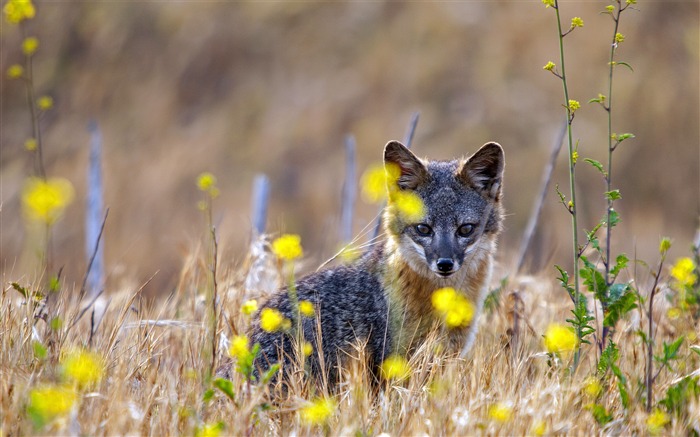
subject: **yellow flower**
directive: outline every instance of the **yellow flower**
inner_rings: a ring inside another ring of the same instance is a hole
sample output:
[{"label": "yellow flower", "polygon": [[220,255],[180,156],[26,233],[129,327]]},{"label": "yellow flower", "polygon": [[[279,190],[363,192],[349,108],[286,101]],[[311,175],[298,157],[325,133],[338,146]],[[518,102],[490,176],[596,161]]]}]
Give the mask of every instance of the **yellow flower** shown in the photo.
[{"label": "yellow flower", "polygon": [[684,257],[677,260],[675,265],[671,269],[671,276],[676,280],[677,284],[683,287],[688,286],[693,286],[697,280],[697,276],[695,273],[695,265],[692,259],[687,257]]},{"label": "yellow flower", "polygon": [[579,153],[577,151],[573,151],[572,154],[572,160],[573,164],[576,164],[579,157]]},{"label": "yellow flower", "polygon": [[572,113],[576,111],[576,110],[580,108],[580,102],[576,100],[570,99],[568,102],[568,107]]},{"label": "yellow flower", "polygon": [[234,336],[231,342],[229,350],[229,356],[236,358],[240,361],[245,357],[250,354],[249,343],[248,339],[244,334],[239,336]]},{"label": "yellow flower", "polygon": [[304,355],[304,356],[308,357],[309,356],[313,353],[313,346],[311,343],[304,341],[302,347],[302,351]]},{"label": "yellow flower", "polygon": [[542,0],[542,2],[547,8],[551,7],[555,7],[555,0]]},{"label": "yellow flower", "polygon": [[594,399],[598,397],[602,392],[602,387],[597,377],[589,376],[584,382],[584,389],[585,394]]},{"label": "yellow flower", "polygon": [[224,423],[220,422],[210,424],[206,424],[200,428],[195,431],[195,437],[219,437],[224,428]]},{"label": "yellow flower", "polygon": [[258,305],[256,300],[252,299],[247,301],[243,303],[241,307],[241,311],[243,314],[248,316],[252,314],[258,310]]},{"label": "yellow flower", "polygon": [[35,138],[30,138],[25,141],[24,146],[27,151],[35,151],[37,148],[38,144]]},{"label": "yellow flower", "polygon": [[28,37],[23,40],[22,45],[22,50],[25,55],[30,56],[34,54],[37,50],[39,46],[39,40],[35,37]]},{"label": "yellow flower", "polygon": [[291,321],[285,317],[282,313],[275,309],[271,308],[263,308],[260,314],[260,325],[263,330],[270,333],[275,332],[279,330],[286,330],[291,328]]},{"label": "yellow flower", "polygon": [[104,371],[104,365],[100,356],[93,352],[86,350],[79,349],[72,352],[65,356],[62,362],[62,373],[64,378],[75,383],[80,387],[89,387],[99,382],[102,378]]},{"label": "yellow flower", "polygon": [[299,235],[291,234],[285,234],[274,240],[272,244],[272,249],[274,254],[281,259],[290,261],[299,258],[303,256],[303,250],[300,243],[301,239]]},{"label": "yellow flower", "polygon": [[422,220],[425,215],[425,207],[422,200],[416,193],[409,191],[395,191],[390,194],[390,204],[397,209],[396,210],[403,220],[410,222],[418,222]]},{"label": "yellow flower", "polygon": [[568,353],[574,351],[578,346],[578,339],[573,329],[563,325],[552,323],[548,327],[544,335],[544,345],[548,352],[553,353]]},{"label": "yellow flower", "polygon": [[667,316],[670,320],[674,320],[678,319],[681,315],[682,314],[681,309],[680,309],[676,307],[671,307],[673,308],[669,308],[667,312]]},{"label": "yellow flower", "polygon": [[637,2],[637,0],[626,0],[626,4],[636,4]]},{"label": "yellow flower", "polygon": [[33,18],[35,15],[35,10],[34,6],[30,0],[10,0],[5,5],[3,9],[6,20],[10,23],[17,24],[25,20]]},{"label": "yellow flower", "polygon": [[664,237],[661,241],[659,247],[659,252],[662,254],[666,253],[671,247],[672,243],[670,239],[668,237]]},{"label": "yellow flower", "polygon": [[583,27],[584,24],[582,19],[579,17],[575,17],[571,19],[571,28],[582,27]]},{"label": "yellow flower", "polygon": [[13,79],[21,78],[24,73],[24,69],[21,65],[17,64],[12,64],[7,70],[7,74],[8,78]]},{"label": "yellow flower", "polygon": [[437,289],[431,296],[431,300],[433,307],[443,319],[446,325],[450,328],[466,327],[473,319],[475,312],[475,306],[462,294],[450,287]]},{"label": "yellow flower", "polygon": [[313,303],[309,301],[304,300],[299,302],[299,310],[302,315],[306,317],[314,317],[315,313],[315,311]]},{"label": "yellow flower", "polygon": [[616,33],[616,34],[614,39],[616,43],[620,43],[624,42],[625,38],[625,36],[624,35],[620,33]]},{"label": "yellow flower", "polygon": [[53,106],[53,98],[49,96],[41,96],[37,101],[37,105],[40,110],[45,111],[50,110]]},{"label": "yellow flower", "polygon": [[647,418],[646,423],[648,431],[652,434],[658,434],[662,432],[665,427],[670,421],[670,419],[667,414],[662,411],[656,408]]},{"label": "yellow flower", "polygon": [[547,429],[546,421],[542,420],[537,420],[539,421],[536,421],[531,429],[531,433],[537,436],[542,436],[546,433]]},{"label": "yellow flower", "polygon": [[71,411],[78,398],[77,393],[71,388],[67,386],[46,385],[42,385],[31,390],[29,398],[28,412],[35,424],[41,426],[55,418],[66,415]]},{"label": "yellow flower", "polygon": [[499,402],[490,406],[488,412],[489,417],[495,421],[503,423],[507,422],[511,419],[512,413],[512,407],[503,402]]},{"label": "yellow flower", "polygon": [[49,225],[53,224],[62,214],[65,208],[72,200],[74,193],[73,188],[69,181],[59,178],[50,179],[46,181],[39,178],[29,178],[25,184],[22,194],[22,201],[25,213],[30,219],[43,222]]},{"label": "yellow flower", "polygon": [[362,196],[364,200],[370,203],[378,203],[386,199],[386,169],[382,166],[372,166],[365,171],[361,179]]},{"label": "yellow flower", "polygon": [[330,398],[319,398],[302,407],[299,411],[300,420],[307,425],[321,425],[326,423],[333,415],[337,407],[337,402]]},{"label": "yellow flower", "polygon": [[382,362],[381,369],[381,374],[384,379],[395,379],[399,380],[407,378],[411,373],[411,369],[406,359],[399,355],[391,355]]},{"label": "yellow flower", "polygon": [[612,5],[608,5],[607,7],[606,5],[606,10],[608,13],[612,13],[614,11],[615,7]]},{"label": "yellow flower", "polygon": [[543,69],[549,71],[553,71],[556,66],[552,61],[548,61],[543,67]]},{"label": "yellow flower", "polygon": [[218,196],[219,192],[218,188],[216,186],[217,179],[212,173],[208,172],[202,172],[197,178],[197,187],[202,191],[208,193],[210,197],[214,198]]}]

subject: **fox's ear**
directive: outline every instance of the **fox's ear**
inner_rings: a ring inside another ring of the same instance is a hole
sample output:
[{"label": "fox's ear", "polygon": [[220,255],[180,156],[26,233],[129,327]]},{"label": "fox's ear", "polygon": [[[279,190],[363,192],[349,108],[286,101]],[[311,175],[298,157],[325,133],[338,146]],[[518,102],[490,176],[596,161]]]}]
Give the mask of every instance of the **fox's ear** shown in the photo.
[{"label": "fox's ear", "polygon": [[498,200],[501,194],[502,179],[505,162],[503,148],[497,143],[491,142],[484,145],[464,163],[459,171],[459,179],[468,185],[480,191],[489,197]]},{"label": "fox's ear", "polygon": [[399,188],[404,189],[413,190],[423,183],[428,180],[428,171],[424,163],[417,157],[406,147],[398,141],[391,141],[386,144],[384,151],[384,161],[385,165],[390,164],[396,165],[400,171],[400,175],[397,181]]}]

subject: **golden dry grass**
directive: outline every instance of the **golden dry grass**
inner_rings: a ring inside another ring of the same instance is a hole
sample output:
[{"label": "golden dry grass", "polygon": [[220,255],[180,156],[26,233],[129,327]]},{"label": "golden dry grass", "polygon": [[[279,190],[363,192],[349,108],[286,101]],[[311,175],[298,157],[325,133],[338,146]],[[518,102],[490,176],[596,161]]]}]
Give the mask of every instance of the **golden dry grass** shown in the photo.
[{"label": "golden dry grass", "polygon": [[[205,354],[210,338],[207,329],[207,272],[194,250],[190,262],[182,269],[179,286],[170,297],[146,303],[137,289],[127,289],[107,297],[109,304],[89,346],[90,310],[71,328],[79,310],[86,305],[72,298],[78,291],[63,288],[56,301],[56,312],[64,323],[56,330],[35,317],[40,311],[10,286],[4,287],[0,301],[0,318],[2,435],[58,434],[111,435],[192,435],[217,422],[223,423],[222,435],[326,434],[331,435],[420,435],[649,434],[643,398],[644,350],[634,331],[648,322],[634,311],[613,337],[620,347],[620,367],[630,386],[630,406],[624,409],[614,379],[607,378],[598,401],[614,418],[602,428],[586,406],[594,401],[584,391],[586,377],[595,373],[596,349],[583,346],[583,361],[574,375],[569,374],[568,358],[554,363],[545,352],[541,337],[550,321],[563,322],[572,305],[548,277],[518,277],[501,294],[497,305],[482,316],[480,334],[471,355],[465,361],[434,353],[437,343],[431,339],[410,360],[412,374],[406,382],[385,383],[373,394],[359,359],[347,367],[338,390],[329,393],[305,382],[301,376],[286,397],[270,399],[263,388],[248,385],[240,374],[233,375],[233,401],[216,389],[211,400],[204,400],[212,385],[206,379],[210,363]],[[31,390],[43,384],[61,383],[61,356],[76,346],[89,347],[105,360],[105,374],[98,385],[80,391],[74,409],[41,428],[35,427],[27,410]],[[222,264],[219,285],[222,309],[218,327],[222,338],[245,331],[248,320],[241,312],[246,271]],[[688,347],[694,342],[686,340],[681,349],[682,359],[674,363],[674,371],[661,371],[654,387],[654,406],[661,400],[674,380],[699,368],[700,360]],[[694,340],[696,329],[685,315],[670,321],[665,315],[668,306],[657,304],[657,346],[683,335]],[[300,421],[299,410],[318,395],[331,396],[338,407],[325,425],[311,425]],[[700,405],[696,399],[689,401],[680,416],[670,415],[671,423],[660,431],[665,434],[680,435],[700,427]],[[513,347],[513,302],[518,302],[518,344]],[[36,357],[33,343],[41,342],[49,352],[43,360]],[[14,278],[2,277],[5,285]]]}]

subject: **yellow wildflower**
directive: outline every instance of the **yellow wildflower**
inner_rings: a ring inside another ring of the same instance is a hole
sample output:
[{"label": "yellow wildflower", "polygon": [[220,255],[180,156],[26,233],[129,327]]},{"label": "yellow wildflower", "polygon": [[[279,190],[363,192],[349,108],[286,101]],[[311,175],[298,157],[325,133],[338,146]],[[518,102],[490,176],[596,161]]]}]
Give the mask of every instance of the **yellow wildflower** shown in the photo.
[{"label": "yellow wildflower", "polygon": [[27,151],[35,151],[37,148],[38,144],[35,138],[30,138],[25,141],[24,146]]},{"label": "yellow wildflower", "polygon": [[615,7],[612,5],[608,5],[607,7],[606,5],[606,10],[608,13],[612,13],[614,11]]},{"label": "yellow wildflower", "polygon": [[260,325],[263,330],[270,333],[291,328],[291,321],[285,317],[282,313],[275,309],[271,308],[263,308],[260,314]]},{"label": "yellow wildflower", "polygon": [[544,335],[544,345],[548,352],[553,353],[568,353],[574,351],[578,346],[578,339],[573,329],[563,325],[552,323],[548,327]]},{"label": "yellow wildflower", "polygon": [[576,110],[580,108],[580,102],[576,100],[570,99],[568,102],[568,107],[572,113],[576,111]]},{"label": "yellow wildflower", "polygon": [[382,362],[381,369],[381,373],[384,379],[397,379],[399,380],[407,378],[411,373],[411,369],[406,359],[399,355],[391,355]]},{"label": "yellow wildflower", "polygon": [[306,317],[312,317],[315,315],[315,311],[313,303],[309,301],[304,300],[299,302],[299,310],[302,315]]},{"label": "yellow wildflower", "polygon": [[16,24],[28,19],[32,19],[35,15],[35,10],[34,6],[30,0],[10,0],[4,6],[3,10],[6,19],[9,23]]},{"label": "yellow wildflower", "polygon": [[598,397],[602,392],[602,387],[597,377],[589,376],[584,382],[583,390],[585,394],[594,399]]},{"label": "yellow wildflower", "polygon": [[688,286],[693,286],[697,281],[697,276],[695,273],[695,265],[692,259],[687,257],[684,257],[677,260],[673,267],[671,269],[671,275],[676,281],[678,285],[683,287]]},{"label": "yellow wildflower", "polygon": [[49,96],[43,96],[38,99],[37,100],[37,106],[40,110],[45,111],[50,110],[53,106],[53,98]]},{"label": "yellow wildflower", "polygon": [[24,69],[21,65],[17,64],[13,64],[7,69],[7,73],[8,78],[13,79],[21,78],[24,73]]},{"label": "yellow wildflower", "polygon": [[25,213],[30,219],[43,222],[49,225],[53,224],[62,214],[66,206],[72,201],[74,193],[73,188],[69,181],[59,178],[50,179],[45,181],[39,178],[29,178],[25,184],[22,194],[22,201]]},{"label": "yellow wildflower", "polygon": [[662,254],[666,253],[671,247],[672,243],[670,239],[668,237],[664,237],[661,241],[659,247],[659,252]]},{"label": "yellow wildflower", "polygon": [[337,402],[330,398],[327,398],[318,398],[304,406],[299,411],[299,417],[302,422],[309,425],[320,425],[324,424],[332,417],[337,407]]},{"label": "yellow wildflower", "polygon": [[290,261],[299,258],[303,256],[303,250],[301,244],[301,238],[299,235],[291,234],[285,234],[274,240],[272,244],[272,249],[274,254],[281,259]]},{"label": "yellow wildflower", "polygon": [[620,33],[616,33],[614,40],[615,40],[615,43],[620,43],[624,42],[625,38],[625,36],[624,35]]},{"label": "yellow wildflower", "polygon": [[258,305],[256,300],[252,299],[247,301],[243,303],[241,307],[241,311],[243,314],[248,316],[252,314],[258,310]]},{"label": "yellow wildflower", "polygon": [[462,294],[450,287],[437,289],[431,296],[431,301],[434,308],[443,319],[446,325],[450,328],[466,327],[470,323],[474,316],[475,312],[475,306]]},{"label": "yellow wildflower", "polygon": [[238,359],[239,361],[245,357],[250,354],[249,343],[247,336],[243,335],[233,337],[229,350],[229,354],[230,356]]},{"label": "yellow wildflower", "polygon": [[553,71],[556,66],[552,61],[548,61],[543,67],[543,69],[549,71]]},{"label": "yellow wildflower", "polygon": [[224,428],[224,422],[218,422],[211,424],[206,424],[200,428],[195,431],[195,437],[219,437]]},{"label": "yellow wildflower", "polygon": [[626,0],[626,4],[637,4],[637,0]]},{"label": "yellow wildflower", "polygon": [[648,417],[646,421],[647,428],[650,433],[655,435],[661,433],[665,427],[670,421],[670,419],[667,414],[662,411],[656,408]]},{"label": "yellow wildflower", "polygon": [[543,420],[539,420],[534,423],[532,428],[531,429],[531,433],[537,436],[542,436],[546,433],[547,429],[547,425],[545,421]]},{"label": "yellow wildflower", "polygon": [[25,55],[30,56],[34,54],[37,50],[39,46],[39,40],[35,37],[28,37],[23,40],[22,45],[22,50]]},{"label": "yellow wildflower", "polygon": [[212,173],[208,172],[202,172],[197,178],[197,187],[202,191],[207,193],[212,198],[218,197],[219,191],[216,185],[217,179]]},{"label": "yellow wildflower", "polygon": [[670,320],[674,320],[678,319],[681,315],[682,314],[681,309],[680,309],[676,307],[672,307],[667,310],[667,316]]},{"label": "yellow wildflower", "polygon": [[499,402],[490,406],[488,412],[488,416],[495,421],[503,423],[508,422],[511,418],[513,410],[511,406],[503,402]]},{"label": "yellow wildflower", "polygon": [[75,383],[80,387],[89,387],[99,382],[102,378],[104,371],[104,365],[100,356],[93,352],[86,350],[79,349],[72,352],[65,356],[62,362],[62,373],[64,378]]},{"label": "yellow wildflower", "polygon": [[579,153],[577,151],[573,151],[572,154],[572,163],[575,164],[576,164],[579,157]]},{"label": "yellow wildflower", "polygon": [[547,8],[551,7],[555,7],[555,0],[542,0],[542,2]]},{"label": "yellow wildflower", "polygon": [[42,385],[31,390],[29,397],[28,413],[32,419],[37,425],[41,426],[55,418],[67,415],[72,409],[78,398],[77,393],[71,388],[67,386],[46,385]]},{"label": "yellow wildflower", "polygon": [[304,356],[308,357],[309,356],[313,353],[313,345],[310,343],[306,341],[304,341],[302,345],[302,351],[304,355]]},{"label": "yellow wildflower", "polygon": [[571,19],[571,28],[582,27],[583,27],[584,24],[582,19],[579,17],[575,17]]},{"label": "yellow wildflower", "polygon": [[425,215],[425,207],[422,200],[416,193],[409,191],[395,191],[391,193],[390,198],[391,205],[393,205],[402,219],[408,222],[418,222],[422,220]]},{"label": "yellow wildflower", "polygon": [[386,169],[382,166],[372,166],[365,171],[361,179],[362,196],[365,201],[369,203],[378,203],[386,200],[387,184]]}]

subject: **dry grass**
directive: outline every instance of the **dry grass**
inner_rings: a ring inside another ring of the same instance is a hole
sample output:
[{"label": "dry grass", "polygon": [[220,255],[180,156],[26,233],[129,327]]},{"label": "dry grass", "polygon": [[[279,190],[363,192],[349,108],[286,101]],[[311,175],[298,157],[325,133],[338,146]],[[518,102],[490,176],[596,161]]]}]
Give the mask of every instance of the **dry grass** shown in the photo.
[{"label": "dry grass", "polygon": [[[54,434],[117,435],[193,435],[206,424],[224,423],[223,434],[248,435],[324,433],[334,435],[468,435],[597,434],[644,434],[648,433],[640,383],[644,374],[644,355],[641,342],[634,333],[643,319],[625,321],[614,337],[621,349],[619,365],[630,386],[630,407],[624,410],[614,381],[606,385],[598,402],[612,414],[614,419],[602,428],[585,406],[593,401],[583,390],[585,377],[595,373],[595,350],[585,345],[582,365],[570,376],[568,362],[553,362],[543,349],[541,335],[551,320],[563,322],[571,304],[547,277],[519,277],[508,290],[519,290],[516,296],[506,289],[494,309],[481,317],[481,330],[471,356],[463,361],[433,353],[437,342],[430,341],[410,359],[412,376],[402,383],[385,383],[374,392],[358,359],[344,371],[343,381],[335,393],[323,393],[301,379],[284,398],[270,399],[263,388],[248,385],[240,374],[233,375],[234,400],[217,390],[209,401],[204,400],[212,386],[206,375],[209,364],[203,353],[210,341],[206,328],[206,272],[194,253],[190,264],[183,268],[178,289],[169,298],[145,303],[138,290],[126,290],[108,297],[106,312],[93,337],[91,349],[105,359],[105,375],[97,385],[81,391],[74,410],[41,428],[36,428],[27,412],[29,392],[41,383],[57,383],[61,380],[60,357],[75,346],[89,346],[91,325],[90,310],[71,327],[83,304],[71,299],[74,290],[62,290],[54,305],[63,322],[59,329],[52,329],[35,316],[41,311],[10,287],[4,288],[0,303],[1,344],[2,435]],[[244,293],[244,271],[230,271],[220,277],[222,316],[219,326],[222,339],[246,330],[247,320],[239,311]],[[331,394],[338,408],[326,425],[307,425],[299,419],[298,410],[315,396]],[[674,379],[696,370],[700,362],[685,343],[674,371],[662,371],[653,390],[656,405]],[[700,406],[696,400],[689,403],[683,416],[673,417],[663,433],[682,434],[700,426]],[[681,318],[669,323],[660,307],[657,346],[696,329]],[[518,302],[518,345],[512,348],[513,302]],[[49,350],[45,359],[36,358],[33,345],[37,340]],[[492,408],[501,405],[501,416]],[[14,278],[3,277],[4,284]]]}]

